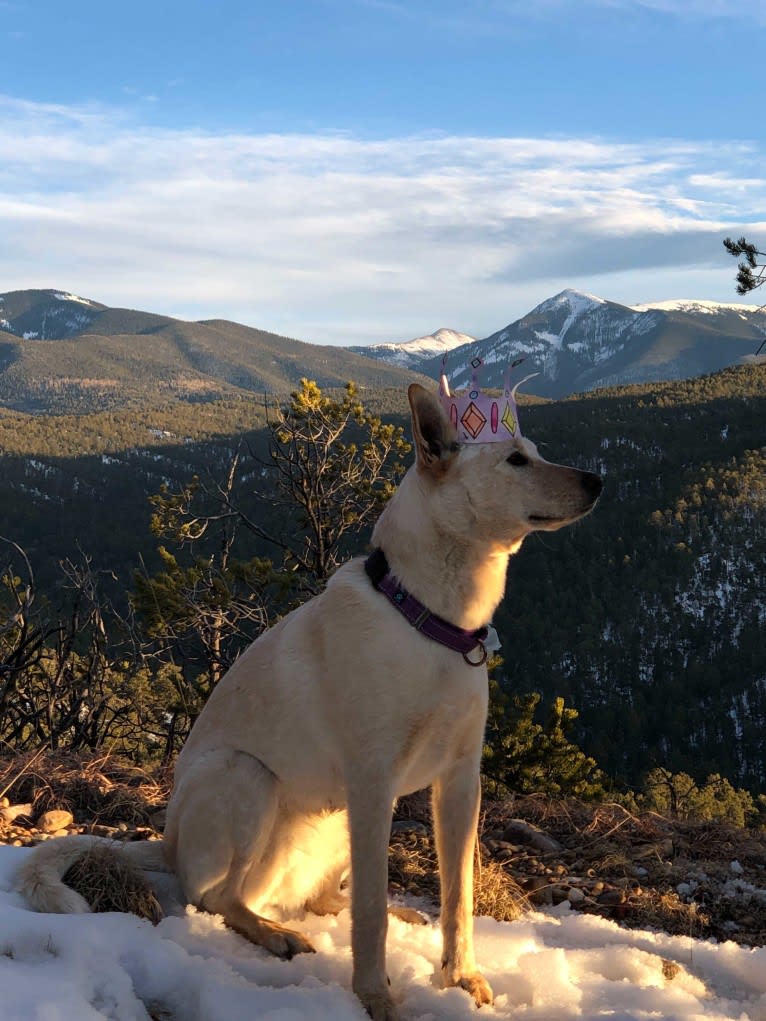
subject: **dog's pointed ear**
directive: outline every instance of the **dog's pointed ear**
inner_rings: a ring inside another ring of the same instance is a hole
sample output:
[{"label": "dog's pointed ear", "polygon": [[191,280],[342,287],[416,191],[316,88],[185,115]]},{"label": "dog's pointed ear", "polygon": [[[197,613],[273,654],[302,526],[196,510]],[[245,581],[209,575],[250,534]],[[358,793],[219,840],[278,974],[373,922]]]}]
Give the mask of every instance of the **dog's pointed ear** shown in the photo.
[{"label": "dog's pointed ear", "polygon": [[416,461],[418,469],[439,476],[443,475],[449,467],[459,447],[457,432],[444,414],[436,396],[417,383],[412,383],[407,390],[412,414],[413,435],[416,449]]}]

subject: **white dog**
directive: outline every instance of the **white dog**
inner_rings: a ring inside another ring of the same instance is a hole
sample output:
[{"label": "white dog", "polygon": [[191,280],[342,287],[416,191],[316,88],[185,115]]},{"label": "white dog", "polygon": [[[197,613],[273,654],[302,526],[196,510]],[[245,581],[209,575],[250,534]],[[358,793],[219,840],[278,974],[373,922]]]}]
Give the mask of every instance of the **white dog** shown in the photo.
[{"label": "white dog", "polygon": [[[581,517],[594,506],[602,487],[598,475],[545,462],[509,417],[506,433],[487,442],[460,442],[448,404],[415,383],[408,389],[417,459],[379,519],[372,538],[377,551],[369,560],[354,559],[336,571],[325,591],[286,617],[249,647],[215,688],[179,757],[163,843],[127,847],[146,866],[156,865],[160,846],[188,901],[223,918],[246,938],[283,957],[314,949],[304,936],[281,923],[290,914],[336,911],[344,904],[339,884],[351,865],[353,989],[375,1021],[394,1021],[399,1016],[386,978],[387,854],[393,801],[399,796],[432,785],[435,835],[441,878],[442,974],[445,985],[465,988],[478,1005],[492,1002],[491,988],[476,967],[473,946],[473,865],[480,792],[479,772],[488,696],[483,630],[504,593],[507,561],[531,531],[556,529]],[[59,879],[85,838],[43,844],[20,870],[18,886],[37,910],[89,910]]]}]

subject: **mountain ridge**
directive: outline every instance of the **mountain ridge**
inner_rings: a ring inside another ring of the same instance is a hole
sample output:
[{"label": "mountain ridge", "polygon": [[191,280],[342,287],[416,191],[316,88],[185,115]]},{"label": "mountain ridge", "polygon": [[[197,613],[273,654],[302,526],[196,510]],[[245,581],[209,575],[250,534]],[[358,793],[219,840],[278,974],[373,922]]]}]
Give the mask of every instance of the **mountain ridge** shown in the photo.
[{"label": "mountain ridge", "polygon": [[81,413],[155,399],[158,394],[196,401],[214,400],[246,392],[286,394],[308,376],[324,387],[341,387],[350,379],[364,388],[406,387],[413,378],[412,371],[362,356],[343,347],[316,345],[223,319],[189,321],[138,310],[112,308],[61,290],[35,290],[0,293],[0,406],[28,412],[74,411]]},{"label": "mountain ridge", "polygon": [[38,289],[0,293],[0,406],[29,411],[95,410],[141,401],[160,393],[200,402],[247,392],[288,393],[306,376],[324,387],[342,386],[351,378],[363,388],[407,387],[415,373],[436,381],[446,360],[449,383],[457,389],[470,383],[470,362],[477,356],[482,359],[481,385],[502,388],[508,364],[523,358],[524,373],[538,376],[530,389],[538,396],[555,399],[600,388],[698,376],[751,361],[766,336],[766,314],[756,306],[681,299],[628,306],[569,287],[537,304],[530,312],[483,339],[445,328],[400,344],[343,347],[313,344],[220,318],[190,321],[150,312],[112,307],[64,290]]},{"label": "mountain ridge", "polygon": [[[467,386],[471,376],[470,361],[478,355],[484,362],[481,382],[484,387],[503,387],[507,365],[521,357],[525,362],[524,371],[539,375],[532,388],[538,395],[557,399],[574,393],[607,387],[697,376],[749,361],[766,334],[766,314],[757,306],[687,299],[628,306],[570,288],[538,303],[529,313],[485,338],[451,350],[447,362],[448,380],[456,388]],[[421,361],[410,360],[410,367],[432,378],[438,378],[443,357],[430,356]],[[382,357],[379,348],[370,351],[370,357]]]}]

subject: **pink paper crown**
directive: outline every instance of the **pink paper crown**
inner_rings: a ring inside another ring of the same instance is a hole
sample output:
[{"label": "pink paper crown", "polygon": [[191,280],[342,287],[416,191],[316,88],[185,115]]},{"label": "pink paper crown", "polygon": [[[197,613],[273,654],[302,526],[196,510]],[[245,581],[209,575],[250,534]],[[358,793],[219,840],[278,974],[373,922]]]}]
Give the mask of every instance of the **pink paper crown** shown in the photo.
[{"label": "pink paper crown", "polygon": [[462,442],[469,443],[501,442],[521,437],[521,432],[515,396],[517,388],[536,373],[527,376],[511,387],[510,382],[510,373],[523,359],[516,360],[509,367],[506,374],[502,397],[491,397],[480,390],[478,382],[478,371],[484,361],[477,356],[471,360],[472,374],[469,390],[451,394],[445,371],[446,356],[442,363],[439,391],[439,398],[443,408],[456,430]]}]

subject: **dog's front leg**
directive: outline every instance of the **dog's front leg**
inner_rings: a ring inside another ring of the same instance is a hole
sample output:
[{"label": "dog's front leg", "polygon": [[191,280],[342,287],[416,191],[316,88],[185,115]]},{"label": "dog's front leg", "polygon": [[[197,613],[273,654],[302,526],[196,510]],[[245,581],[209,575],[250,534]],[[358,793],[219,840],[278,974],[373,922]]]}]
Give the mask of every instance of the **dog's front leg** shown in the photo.
[{"label": "dog's front leg", "polygon": [[380,787],[380,777],[357,776],[348,792],[348,807],[352,865],[351,880],[353,989],[374,1021],[398,1021],[399,1015],[391,997],[386,971],[385,954],[387,927],[388,852],[393,798],[390,790]]},{"label": "dog's front leg", "polygon": [[449,771],[433,784],[433,810],[441,889],[441,920],[443,939],[442,974],[445,985],[462,987],[468,991],[479,1006],[492,1003],[492,989],[476,967],[473,944],[473,865],[480,800],[480,787],[478,761],[464,759],[453,764]]}]

